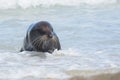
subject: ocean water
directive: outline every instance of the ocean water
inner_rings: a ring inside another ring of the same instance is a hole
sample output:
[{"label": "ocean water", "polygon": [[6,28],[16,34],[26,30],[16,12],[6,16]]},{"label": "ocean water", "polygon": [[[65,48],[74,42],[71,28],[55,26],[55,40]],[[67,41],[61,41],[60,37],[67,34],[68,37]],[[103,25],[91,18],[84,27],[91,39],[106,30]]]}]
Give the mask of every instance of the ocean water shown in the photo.
[{"label": "ocean water", "polygon": [[[58,1],[54,0],[17,0],[0,0],[0,80],[120,80],[120,9],[119,0],[62,0]],[[59,51],[55,50],[53,54],[37,52],[29,52],[25,51],[20,53],[19,51],[23,43],[24,38],[29,25],[33,23],[39,21],[44,20],[50,22],[52,25],[61,42],[62,50]]]}]

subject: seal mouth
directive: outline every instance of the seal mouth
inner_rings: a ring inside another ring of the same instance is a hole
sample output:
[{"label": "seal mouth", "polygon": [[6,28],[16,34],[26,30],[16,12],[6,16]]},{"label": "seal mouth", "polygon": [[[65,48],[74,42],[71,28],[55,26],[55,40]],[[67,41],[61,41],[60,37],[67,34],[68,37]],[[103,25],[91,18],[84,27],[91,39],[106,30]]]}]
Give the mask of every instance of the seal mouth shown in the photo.
[{"label": "seal mouth", "polygon": [[37,51],[42,50],[43,46],[42,47],[43,43],[43,41],[45,45],[47,38],[48,37],[42,36],[44,37],[39,36],[41,37],[38,37],[32,41],[32,45],[34,46]]},{"label": "seal mouth", "polygon": [[37,37],[36,39],[32,41],[32,44],[36,50],[37,51],[47,52],[52,53],[54,51],[56,44],[57,44],[54,36],[53,35],[50,37],[47,36],[49,35],[45,35],[43,36]]}]

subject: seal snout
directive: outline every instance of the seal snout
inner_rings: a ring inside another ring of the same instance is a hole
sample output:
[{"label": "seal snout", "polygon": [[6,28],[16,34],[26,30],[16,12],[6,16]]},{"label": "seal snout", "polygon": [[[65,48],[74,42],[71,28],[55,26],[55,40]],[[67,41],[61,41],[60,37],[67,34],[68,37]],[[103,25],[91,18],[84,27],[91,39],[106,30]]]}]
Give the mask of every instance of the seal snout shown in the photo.
[{"label": "seal snout", "polygon": [[49,33],[46,35],[50,38],[52,38],[54,36],[53,32]]},{"label": "seal snout", "polygon": [[52,38],[54,36],[50,34],[50,35],[47,36],[50,38]]}]

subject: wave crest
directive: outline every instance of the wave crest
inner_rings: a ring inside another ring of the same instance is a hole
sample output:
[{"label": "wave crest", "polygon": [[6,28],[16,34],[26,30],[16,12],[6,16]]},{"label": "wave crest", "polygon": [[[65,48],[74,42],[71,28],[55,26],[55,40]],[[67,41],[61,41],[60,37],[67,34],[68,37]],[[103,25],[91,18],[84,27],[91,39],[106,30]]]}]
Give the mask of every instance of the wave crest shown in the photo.
[{"label": "wave crest", "polygon": [[0,0],[0,9],[14,9],[19,7],[24,9],[32,7],[39,7],[37,6],[48,7],[57,5],[64,6],[79,6],[84,4],[89,5],[94,5],[92,6],[96,5],[100,5],[103,4],[101,5],[106,4],[115,4],[119,2],[120,0]]}]

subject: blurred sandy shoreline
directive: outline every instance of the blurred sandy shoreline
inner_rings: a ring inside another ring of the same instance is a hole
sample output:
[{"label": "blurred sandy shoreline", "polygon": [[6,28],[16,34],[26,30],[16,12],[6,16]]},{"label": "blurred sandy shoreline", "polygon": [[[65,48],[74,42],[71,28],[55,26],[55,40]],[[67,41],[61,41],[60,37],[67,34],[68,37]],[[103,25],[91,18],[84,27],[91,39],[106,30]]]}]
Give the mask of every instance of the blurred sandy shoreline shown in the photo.
[{"label": "blurred sandy shoreline", "polygon": [[[84,74],[84,76],[79,74],[79,73],[75,75],[77,75],[71,78],[69,80],[120,80],[120,71],[119,70],[118,71],[114,71],[114,70],[108,70],[108,71],[104,71],[104,70],[99,72],[96,72],[94,73],[92,72],[92,75],[88,75],[87,77],[85,74]],[[85,72],[84,73],[85,73]],[[89,73],[89,72],[88,72]],[[91,73],[91,72],[90,73]]]}]

